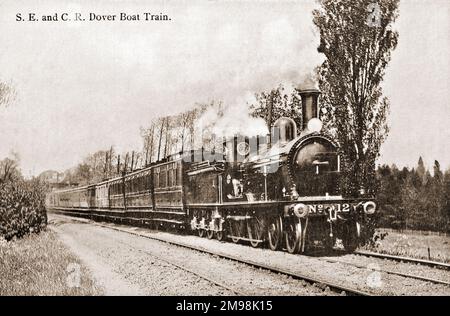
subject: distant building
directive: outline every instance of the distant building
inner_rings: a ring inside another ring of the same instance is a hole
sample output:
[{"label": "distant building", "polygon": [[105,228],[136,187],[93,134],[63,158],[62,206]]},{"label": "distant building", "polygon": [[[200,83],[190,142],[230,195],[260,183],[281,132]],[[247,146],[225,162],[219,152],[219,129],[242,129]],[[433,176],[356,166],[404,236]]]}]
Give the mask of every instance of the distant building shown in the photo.
[{"label": "distant building", "polygon": [[57,189],[67,187],[68,185],[67,183],[63,182],[64,178],[64,173],[62,173],[52,170],[48,170],[39,174],[38,178],[42,181],[46,183],[53,189]]}]

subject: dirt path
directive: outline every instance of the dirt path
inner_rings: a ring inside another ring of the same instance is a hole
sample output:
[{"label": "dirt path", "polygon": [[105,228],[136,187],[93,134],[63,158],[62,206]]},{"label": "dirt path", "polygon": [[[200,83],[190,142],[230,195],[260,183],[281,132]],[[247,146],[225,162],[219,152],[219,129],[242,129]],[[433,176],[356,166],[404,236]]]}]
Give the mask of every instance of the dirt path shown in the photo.
[{"label": "dirt path", "polygon": [[100,256],[92,250],[73,238],[69,232],[65,231],[64,227],[57,227],[59,228],[52,227],[53,230],[57,232],[60,239],[88,268],[91,272],[97,285],[103,289],[105,295],[113,296],[122,295],[144,295],[144,291],[136,285],[129,282],[120,275],[112,270],[109,264]]}]

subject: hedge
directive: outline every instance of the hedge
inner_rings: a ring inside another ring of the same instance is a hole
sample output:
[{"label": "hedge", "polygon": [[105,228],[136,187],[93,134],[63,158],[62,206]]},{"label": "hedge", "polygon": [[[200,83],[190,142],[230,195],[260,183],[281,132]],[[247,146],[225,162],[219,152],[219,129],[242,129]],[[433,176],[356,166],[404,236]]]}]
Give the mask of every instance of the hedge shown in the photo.
[{"label": "hedge", "polygon": [[29,233],[33,232],[37,233],[47,226],[47,217],[45,205],[45,186],[41,183],[34,180],[30,181],[16,180],[3,183],[0,183],[0,239],[3,238],[9,241],[15,237],[20,238]]}]

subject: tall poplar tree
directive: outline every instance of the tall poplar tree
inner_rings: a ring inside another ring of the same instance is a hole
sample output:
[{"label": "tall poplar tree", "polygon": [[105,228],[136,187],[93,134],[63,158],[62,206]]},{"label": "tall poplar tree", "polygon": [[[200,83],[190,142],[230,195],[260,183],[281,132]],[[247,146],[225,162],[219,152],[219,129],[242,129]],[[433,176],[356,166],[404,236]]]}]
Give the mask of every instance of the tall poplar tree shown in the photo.
[{"label": "tall poplar tree", "polygon": [[331,131],[341,146],[342,168],[344,176],[343,188],[353,193],[362,188],[369,192],[375,189],[375,161],[379,154],[381,144],[386,138],[388,131],[386,120],[389,109],[389,100],[382,95],[381,84],[388,64],[391,58],[391,53],[397,45],[398,33],[391,28],[398,15],[398,0],[321,0],[321,7],[313,12],[314,22],[320,33],[320,45],[318,50],[327,57],[318,70],[319,85],[322,92],[321,105],[326,108],[325,118],[331,125]]}]

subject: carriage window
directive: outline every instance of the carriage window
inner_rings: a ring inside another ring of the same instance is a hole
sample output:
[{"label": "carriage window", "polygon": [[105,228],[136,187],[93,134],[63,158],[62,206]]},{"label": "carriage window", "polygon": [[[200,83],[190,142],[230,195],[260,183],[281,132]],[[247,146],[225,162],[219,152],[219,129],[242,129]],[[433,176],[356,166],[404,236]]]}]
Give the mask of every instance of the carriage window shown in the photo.
[{"label": "carriage window", "polygon": [[139,176],[135,178],[135,190],[136,192],[140,192],[141,190],[141,177]]},{"label": "carriage window", "polygon": [[160,172],[159,168],[157,168],[155,169],[154,178],[154,185],[155,187],[159,187],[159,182]]},{"label": "carriage window", "polygon": [[169,174],[170,170],[169,169],[169,165],[167,165],[166,168],[165,180],[165,184],[166,188],[168,186],[169,178]]},{"label": "carriage window", "polygon": [[165,167],[163,168],[162,169],[160,173],[159,183],[159,187],[166,187],[167,181],[167,171],[164,169],[166,169]]},{"label": "carriage window", "polygon": [[135,179],[136,186],[136,190],[137,192],[141,192],[142,190],[142,178],[143,177],[139,176]]},{"label": "carriage window", "polygon": [[173,173],[174,169],[173,171],[172,166],[170,166],[168,172],[168,185],[169,187],[173,186]]}]

